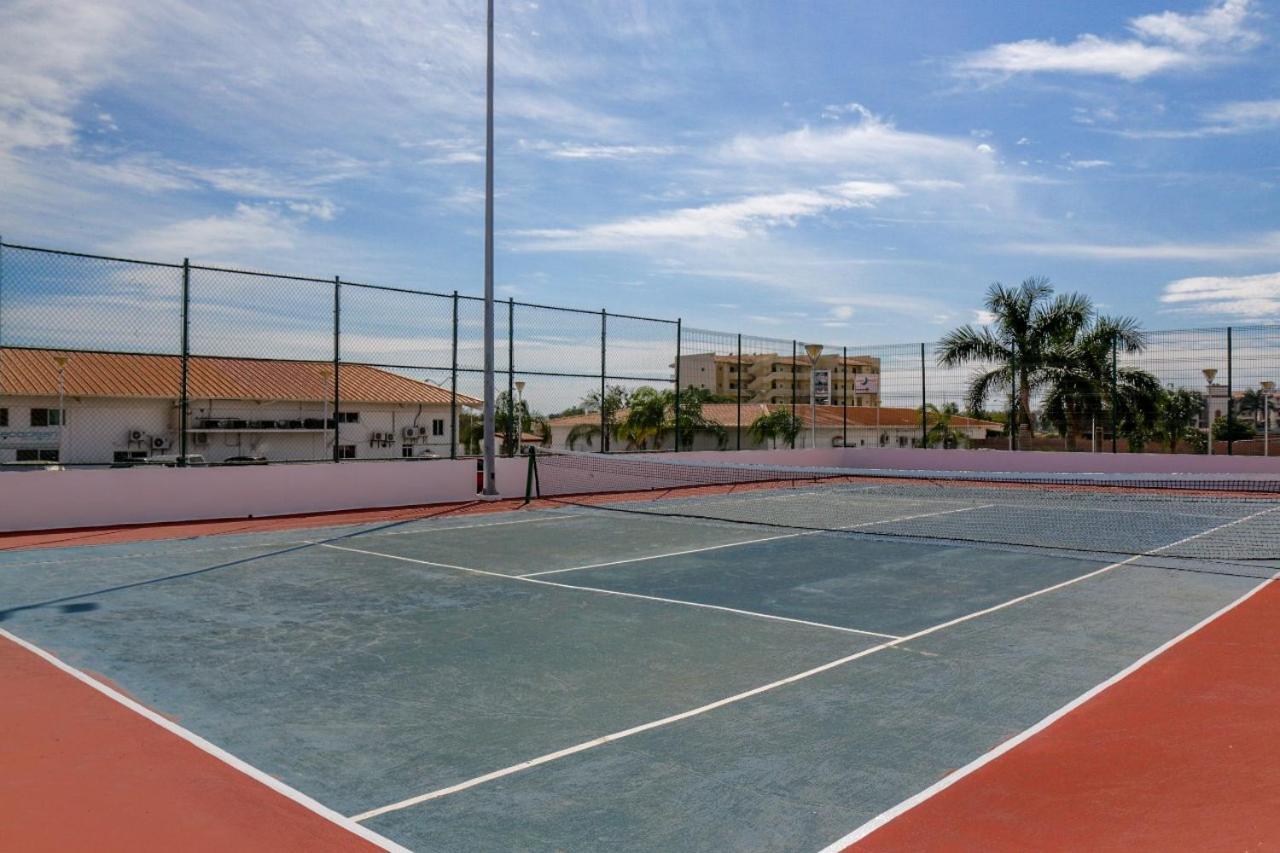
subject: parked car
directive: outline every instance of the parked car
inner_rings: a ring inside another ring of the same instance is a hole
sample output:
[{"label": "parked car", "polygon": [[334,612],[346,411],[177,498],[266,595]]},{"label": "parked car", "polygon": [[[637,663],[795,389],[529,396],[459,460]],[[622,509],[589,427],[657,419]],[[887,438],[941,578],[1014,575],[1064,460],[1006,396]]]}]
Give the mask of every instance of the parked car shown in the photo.
[{"label": "parked car", "polygon": [[265,465],[269,463],[265,456],[235,456],[224,460],[221,464],[230,466],[247,465]]},{"label": "parked car", "polygon": [[[148,466],[178,467],[183,457],[177,454],[155,455],[142,459],[134,460],[132,464]],[[201,454],[186,454],[185,459],[185,466],[190,467],[206,466],[208,464]]]}]

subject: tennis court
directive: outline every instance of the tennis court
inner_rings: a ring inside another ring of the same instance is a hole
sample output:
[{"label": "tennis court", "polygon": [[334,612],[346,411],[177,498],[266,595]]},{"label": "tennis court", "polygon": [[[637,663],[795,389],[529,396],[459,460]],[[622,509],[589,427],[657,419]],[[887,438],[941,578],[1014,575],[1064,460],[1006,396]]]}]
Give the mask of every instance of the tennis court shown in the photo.
[{"label": "tennis court", "polygon": [[1280,502],[1263,481],[1168,483],[956,482],[947,476],[894,478],[834,472],[759,473],[610,460],[627,493],[603,494],[601,463],[567,455],[541,460],[542,499],[481,515],[442,509],[391,522],[0,552],[0,629],[117,689],[250,765],[395,844],[418,850],[819,850],[838,841],[1029,728],[1266,583],[1276,570]]}]

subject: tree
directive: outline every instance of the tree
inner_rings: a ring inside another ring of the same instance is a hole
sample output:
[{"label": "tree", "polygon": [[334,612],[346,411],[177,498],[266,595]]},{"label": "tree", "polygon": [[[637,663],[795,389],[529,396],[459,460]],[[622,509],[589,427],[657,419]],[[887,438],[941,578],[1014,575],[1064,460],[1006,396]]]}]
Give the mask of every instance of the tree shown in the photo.
[{"label": "tree", "polygon": [[1247,424],[1236,418],[1229,419],[1225,416],[1220,416],[1213,421],[1212,432],[1215,441],[1230,441],[1256,438],[1255,428],[1251,425]]},{"label": "tree", "polygon": [[666,414],[671,392],[661,392],[649,386],[640,386],[630,396],[627,409],[614,428],[615,434],[621,439],[627,441],[629,449],[648,449],[651,441],[656,449],[668,427]]},{"label": "tree", "polygon": [[681,445],[686,449],[691,448],[697,433],[709,433],[715,437],[719,449],[724,449],[728,440],[728,433],[722,425],[706,418],[703,412],[703,403],[714,401],[715,397],[710,391],[691,386],[681,392],[678,416],[675,410],[673,393],[671,397],[671,410],[672,418],[670,428],[678,433]]},{"label": "tree", "polygon": [[578,432],[577,439],[581,440],[585,438],[589,446],[592,437],[597,435],[601,437],[601,446],[603,450],[608,451],[610,438],[616,431],[615,419],[617,414],[629,405],[629,394],[623,386],[612,385],[604,387],[603,394],[599,391],[592,391],[581,400],[580,407],[582,413],[600,413],[602,417],[600,424],[591,425],[583,424],[571,430],[569,439],[571,449],[574,441],[574,431]]},{"label": "tree", "polygon": [[1246,389],[1235,406],[1237,415],[1252,415],[1252,420],[1260,424],[1264,410],[1264,401],[1265,391],[1258,389]]},{"label": "tree", "polygon": [[980,412],[993,392],[1011,395],[1016,381],[1017,400],[1010,399],[1009,407],[1017,413],[1011,428],[1017,430],[1024,426],[1030,431],[1034,430],[1031,402],[1032,393],[1044,384],[1046,377],[1046,356],[1054,342],[1084,324],[1092,309],[1088,299],[1078,294],[1064,294],[1053,298],[1053,289],[1047,278],[1031,277],[1014,289],[996,282],[988,290],[984,304],[994,320],[987,326],[965,325],[947,334],[940,343],[939,366],[952,367],[975,363],[983,366],[970,380],[966,395],[967,410],[974,413]]},{"label": "tree", "polygon": [[1164,392],[1160,399],[1154,426],[1156,435],[1165,445],[1169,453],[1177,453],[1180,441],[1189,441],[1195,444],[1195,437],[1201,435],[1195,426],[1205,406],[1203,394],[1187,389],[1178,389]]},{"label": "tree", "polygon": [[958,407],[955,403],[946,403],[940,408],[933,404],[926,404],[923,410],[928,428],[925,435],[925,447],[936,446],[952,449],[962,446],[966,441],[965,435],[953,426],[953,418],[960,413]]},{"label": "tree", "polygon": [[762,443],[769,441],[772,448],[776,449],[778,439],[782,439],[785,444],[791,444],[803,429],[803,425],[799,418],[791,415],[790,411],[784,408],[777,408],[760,415],[752,422],[749,428],[749,433],[754,441]]},{"label": "tree", "polygon": [[1131,446],[1143,444],[1149,435],[1163,391],[1156,377],[1144,370],[1130,367],[1116,367],[1113,360],[1116,353],[1137,354],[1146,348],[1146,336],[1133,318],[1094,316],[1091,304],[1084,298],[1086,311],[1079,324],[1064,330],[1048,347],[1045,356],[1045,382],[1048,387],[1044,404],[1044,415],[1066,439],[1068,449],[1075,449],[1076,438],[1088,427],[1111,423],[1113,412],[1117,432],[1129,438]]}]

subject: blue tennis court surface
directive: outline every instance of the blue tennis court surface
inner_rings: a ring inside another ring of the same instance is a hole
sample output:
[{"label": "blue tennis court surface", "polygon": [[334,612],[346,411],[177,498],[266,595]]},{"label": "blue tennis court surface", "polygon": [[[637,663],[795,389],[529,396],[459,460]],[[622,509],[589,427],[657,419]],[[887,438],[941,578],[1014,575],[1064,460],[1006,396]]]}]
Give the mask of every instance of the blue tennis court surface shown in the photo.
[{"label": "blue tennis court surface", "polygon": [[[816,850],[1032,724],[1256,585],[1261,573],[1186,561],[1176,569],[1083,546],[1126,539],[1136,552],[1207,539],[1259,508],[1199,503],[1150,523],[1082,509],[1051,523],[1080,535],[1055,551],[941,540],[938,530],[1046,525],[1045,509],[959,500],[868,499],[835,533],[746,523],[732,517],[755,494],[721,501],[718,518],[690,518],[570,506],[410,522],[0,553],[0,626],[119,687],[224,749],[388,837],[414,849],[623,850]],[[784,507],[822,499],[795,492]]]}]

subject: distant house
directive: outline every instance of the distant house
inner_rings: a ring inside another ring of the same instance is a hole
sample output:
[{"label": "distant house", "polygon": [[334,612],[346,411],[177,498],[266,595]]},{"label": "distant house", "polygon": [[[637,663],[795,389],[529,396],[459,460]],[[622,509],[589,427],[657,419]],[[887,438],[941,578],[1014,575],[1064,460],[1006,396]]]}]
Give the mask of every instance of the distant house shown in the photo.
[{"label": "distant house", "polygon": [[[455,411],[447,388],[365,365],[341,364],[338,374],[339,412],[333,411],[333,365],[327,362],[192,356],[188,364],[187,452],[217,463],[234,457],[263,457],[269,461],[332,460],[336,427],[339,457],[351,459],[393,459],[448,454],[454,418],[463,408],[480,406],[480,401],[459,394]],[[0,350],[0,463],[62,462],[69,464],[120,463],[179,453],[181,364],[180,357],[5,347]]]},{"label": "distant house", "polygon": [[[916,408],[817,406],[815,433],[817,447],[904,447],[921,446],[921,415]],[[728,437],[727,449],[738,448],[738,406],[734,403],[709,403],[701,405],[704,418],[722,426]],[[550,419],[552,447],[567,450],[569,436],[576,426],[596,426],[601,422],[598,412]],[[750,434],[751,423],[762,414],[777,410],[791,411],[789,404],[744,403],[741,408],[741,448],[746,449],[766,448],[768,444],[755,441]],[[952,429],[970,439],[981,439],[1004,428],[998,423],[956,415],[951,418]],[[810,446],[810,406],[802,404],[796,407],[796,414],[805,428],[796,437],[796,448]],[[700,433],[694,437],[693,449],[715,449],[719,447],[715,437],[708,433]],[[574,449],[600,449],[598,432],[576,441]],[[659,449],[673,449],[675,435],[668,433],[663,440]],[[614,423],[620,422],[628,415],[625,409],[614,415]],[[628,449],[613,440],[610,445],[616,450]]]}]

